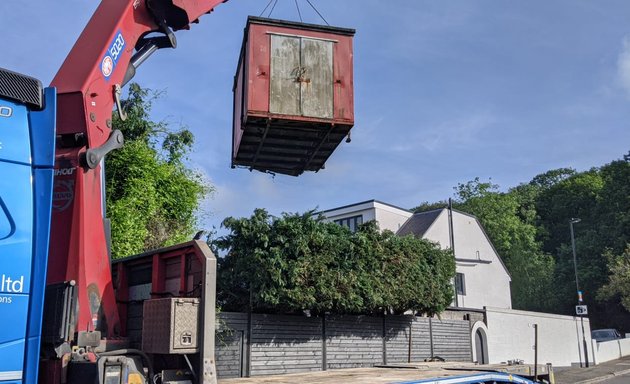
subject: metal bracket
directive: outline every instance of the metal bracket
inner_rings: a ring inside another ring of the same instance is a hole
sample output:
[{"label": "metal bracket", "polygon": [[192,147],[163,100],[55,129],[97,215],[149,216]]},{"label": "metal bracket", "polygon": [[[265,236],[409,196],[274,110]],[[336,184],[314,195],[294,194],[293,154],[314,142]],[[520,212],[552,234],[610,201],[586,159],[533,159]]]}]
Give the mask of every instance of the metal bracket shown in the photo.
[{"label": "metal bracket", "polygon": [[116,84],[115,86],[114,84],[114,98],[119,116],[122,121],[124,121],[127,119],[127,115],[123,109],[120,97],[121,97],[122,91],[120,84]]},{"label": "metal bracket", "polygon": [[111,134],[107,141],[101,146],[96,148],[87,149],[87,150],[82,157],[82,164],[93,170],[97,165],[98,165],[105,155],[113,150],[120,148],[124,145],[124,140],[122,132],[119,130],[114,130]]}]

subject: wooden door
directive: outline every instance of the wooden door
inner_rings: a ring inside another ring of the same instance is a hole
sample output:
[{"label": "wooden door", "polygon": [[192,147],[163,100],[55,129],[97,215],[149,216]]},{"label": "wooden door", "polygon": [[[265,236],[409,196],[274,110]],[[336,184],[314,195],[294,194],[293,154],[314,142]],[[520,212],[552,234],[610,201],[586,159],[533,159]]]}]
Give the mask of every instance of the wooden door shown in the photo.
[{"label": "wooden door", "polygon": [[333,41],[315,39],[297,36],[271,35],[271,53],[270,102],[269,109],[270,113],[331,119],[333,118]]}]

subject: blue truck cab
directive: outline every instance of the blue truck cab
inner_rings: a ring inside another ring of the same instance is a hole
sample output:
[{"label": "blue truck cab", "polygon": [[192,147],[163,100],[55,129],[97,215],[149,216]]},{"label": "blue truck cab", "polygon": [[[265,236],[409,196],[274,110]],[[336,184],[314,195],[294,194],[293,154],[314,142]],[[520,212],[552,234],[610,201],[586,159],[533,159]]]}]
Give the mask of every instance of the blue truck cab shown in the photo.
[{"label": "blue truck cab", "polygon": [[38,80],[0,68],[0,384],[17,383],[36,383],[38,367],[49,238],[52,200],[56,111],[56,96],[54,88],[44,88]]}]

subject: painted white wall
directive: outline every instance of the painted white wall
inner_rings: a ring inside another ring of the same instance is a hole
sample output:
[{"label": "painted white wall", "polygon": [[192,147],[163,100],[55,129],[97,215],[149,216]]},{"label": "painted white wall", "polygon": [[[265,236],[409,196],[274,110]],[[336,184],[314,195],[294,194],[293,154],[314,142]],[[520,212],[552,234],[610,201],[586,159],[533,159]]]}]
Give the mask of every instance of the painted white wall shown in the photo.
[{"label": "painted white wall", "polygon": [[[496,308],[486,308],[488,354],[490,363],[498,363],[521,358],[525,363],[534,364],[534,331],[533,324],[538,324],[538,364],[552,363],[556,367],[579,365],[580,361],[584,361],[581,325],[578,317]],[[584,322],[584,332],[588,347],[589,361],[593,361],[593,351],[590,334],[590,321],[585,317]]]},{"label": "painted white wall", "polygon": [[334,214],[327,213],[323,216],[325,216],[324,222],[325,221],[329,222],[341,219],[346,218],[362,215],[364,223],[372,220],[376,220],[375,211],[372,207],[362,208],[364,207],[360,207],[350,210],[343,210],[346,212],[339,214],[335,212]]},{"label": "painted white wall", "polygon": [[390,230],[395,232],[412,216],[412,212],[385,204],[373,200],[366,202],[330,210],[322,212],[326,221],[332,221],[362,215],[364,223],[372,220],[376,221],[381,230]]},{"label": "painted white wall", "polygon": [[594,355],[594,360],[596,364],[598,364],[609,361],[621,358],[622,357],[630,355],[630,339],[627,338],[625,339],[614,340],[602,342],[597,342],[596,340],[592,340],[592,347],[595,352]]},{"label": "painted white wall", "polygon": [[381,230],[389,230],[395,233],[413,214],[412,212],[400,209],[376,202],[375,203],[375,210],[376,220]]},{"label": "painted white wall", "polygon": [[[453,210],[453,227],[456,268],[457,272],[464,274],[466,295],[457,295],[457,307],[482,309],[486,307],[511,308],[511,294],[510,285],[511,279],[509,274],[476,218]],[[450,248],[450,228],[447,209],[444,209],[424,235],[425,239],[439,243],[443,249]]]}]

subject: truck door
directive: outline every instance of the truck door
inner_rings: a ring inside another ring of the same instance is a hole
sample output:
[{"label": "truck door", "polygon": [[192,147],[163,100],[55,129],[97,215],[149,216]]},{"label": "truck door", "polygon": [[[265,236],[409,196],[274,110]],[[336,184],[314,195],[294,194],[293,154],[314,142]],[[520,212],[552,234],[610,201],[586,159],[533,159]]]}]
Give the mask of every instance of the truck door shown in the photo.
[{"label": "truck door", "polygon": [[52,89],[44,90],[38,80],[0,69],[0,383],[36,383],[41,327],[41,322],[46,273],[51,205],[54,156],[55,93]]}]

